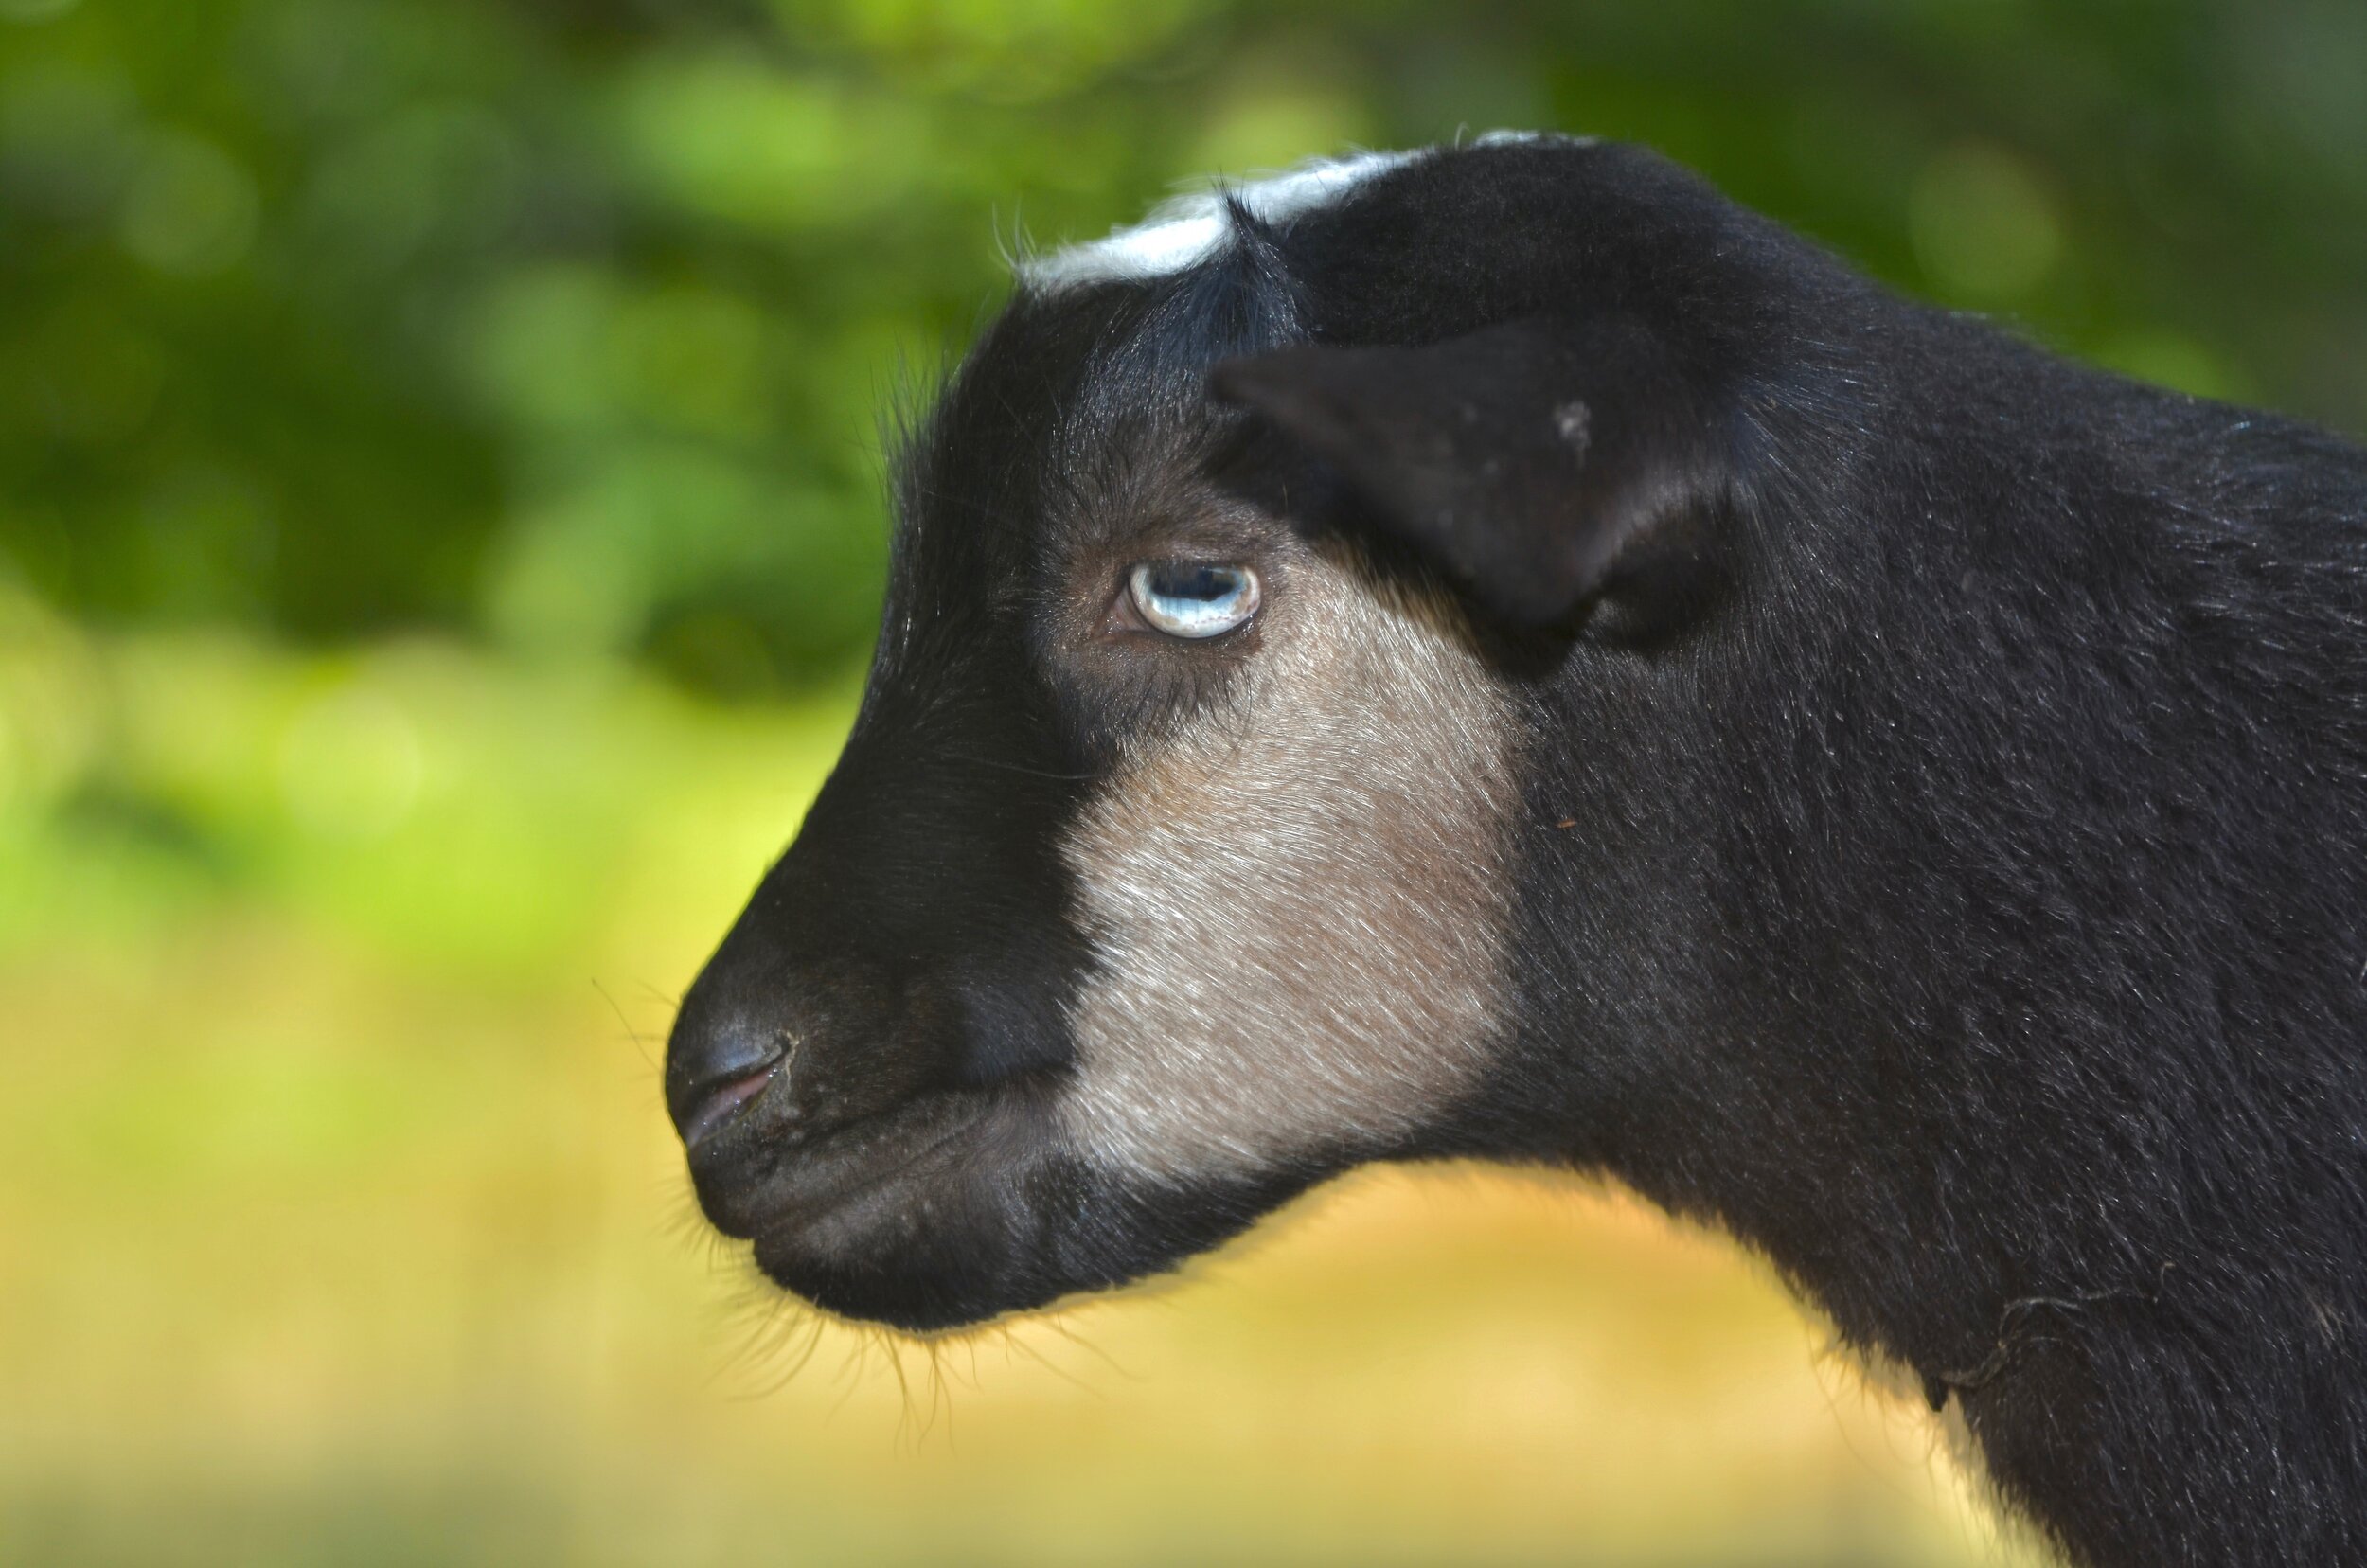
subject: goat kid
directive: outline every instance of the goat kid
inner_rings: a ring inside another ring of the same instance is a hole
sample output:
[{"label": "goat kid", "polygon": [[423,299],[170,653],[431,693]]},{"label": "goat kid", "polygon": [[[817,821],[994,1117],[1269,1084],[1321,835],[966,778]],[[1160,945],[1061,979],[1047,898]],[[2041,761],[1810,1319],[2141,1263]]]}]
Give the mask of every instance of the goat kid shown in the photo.
[{"label": "goat kid", "polygon": [[1336,162],[1169,209],[1144,227],[1035,261],[911,441],[877,660],[847,748],[799,831],[684,1003],[665,1080],[704,1212],[783,1286],[835,1311],[931,1331],[1137,1279],[1219,1241],[1310,1185],[1361,1162],[1469,1155],[1601,1170],[1765,1252],[1859,1350],[1913,1367],[1934,1406],[1956,1402],[1998,1488],[2083,1564],[2367,1562],[2367,454],[2292,421],[2128,383],[1889,294],[1644,151],[1549,136]]}]

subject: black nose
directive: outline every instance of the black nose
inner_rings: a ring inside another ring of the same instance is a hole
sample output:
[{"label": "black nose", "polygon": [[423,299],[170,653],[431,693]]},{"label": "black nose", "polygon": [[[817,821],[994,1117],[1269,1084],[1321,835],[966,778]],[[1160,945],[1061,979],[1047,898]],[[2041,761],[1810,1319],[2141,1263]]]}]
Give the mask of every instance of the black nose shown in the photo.
[{"label": "black nose", "polygon": [[696,1146],[700,1140],[729,1121],[738,1110],[763,1090],[782,1061],[788,1038],[783,1029],[760,1022],[739,1007],[713,1002],[695,987],[678,1017],[668,1043],[665,1080],[668,1109],[685,1146]]}]

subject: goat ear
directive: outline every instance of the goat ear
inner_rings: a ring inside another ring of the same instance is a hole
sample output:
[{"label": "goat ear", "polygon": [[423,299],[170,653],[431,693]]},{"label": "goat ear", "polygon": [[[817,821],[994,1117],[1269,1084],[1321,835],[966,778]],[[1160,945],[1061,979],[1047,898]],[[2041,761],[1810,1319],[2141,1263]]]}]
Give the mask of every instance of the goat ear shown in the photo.
[{"label": "goat ear", "polygon": [[1654,333],[1622,317],[1575,322],[1521,321],[1420,347],[1296,346],[1219,364],[1209,380],[1214,400],[1248,410],[1337,473],[1361,504],[1357,514],[1431,559],[1489,613],[1515,628],[1533,631],[1568,621],[1587,601],[1614,585],[1623,562],[1699,554],[1700,519],[1725,490],[1706,403]]}]

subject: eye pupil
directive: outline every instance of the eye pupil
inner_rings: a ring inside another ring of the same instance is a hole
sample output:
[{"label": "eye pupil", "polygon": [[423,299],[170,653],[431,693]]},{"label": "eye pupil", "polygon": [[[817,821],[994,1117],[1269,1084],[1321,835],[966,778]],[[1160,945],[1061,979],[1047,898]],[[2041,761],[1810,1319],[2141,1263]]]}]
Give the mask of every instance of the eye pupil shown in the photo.
[{"label": "eye pupil", "polygon": [[1152,591],[1161,597],[1196,599],[1211,601],[1220,599],[1237,591],[1241,579],[1240,573],[1228,568],[1206,566],[1153,566],[1151,579]]},{"label": "eye pupil", "polygon": [[1255,574],[1243,567],[1181,562],[1148,562],[1134,566],[1128,580],[1130,594],[1143,618],[1158,631],[1178,637],[1196,639],[1219,635],[1245,622],[1257,608],[1260,591]]}]

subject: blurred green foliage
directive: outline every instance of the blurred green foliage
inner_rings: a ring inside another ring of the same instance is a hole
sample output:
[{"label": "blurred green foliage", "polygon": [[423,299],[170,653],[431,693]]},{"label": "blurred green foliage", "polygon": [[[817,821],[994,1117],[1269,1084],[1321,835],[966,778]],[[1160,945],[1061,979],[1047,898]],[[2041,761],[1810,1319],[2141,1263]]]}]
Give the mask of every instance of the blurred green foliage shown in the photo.
[{"label": "blurred green foliage", "polygon": [[2071,349],[2191,390],[2262,400],[2355,431],[2367,426],[2367,14],[2358,0],[1806,0],[1458,4],[1122,0],[0,0],[0,569],[69,615],[107,623],[240,621],[310,641],[426,625],[546,658],[621,654],[732,695],[802,686],[847,667],[867,643],[884,551],[878,418],[903,376],[925,385],[1002,288],[1002,246],[1098,233],[1190,175],[1273,167],[1353,144],[1412,144],[1497,125],[1548,126],[1649,141],[1913,293],[2000,313]]}]

